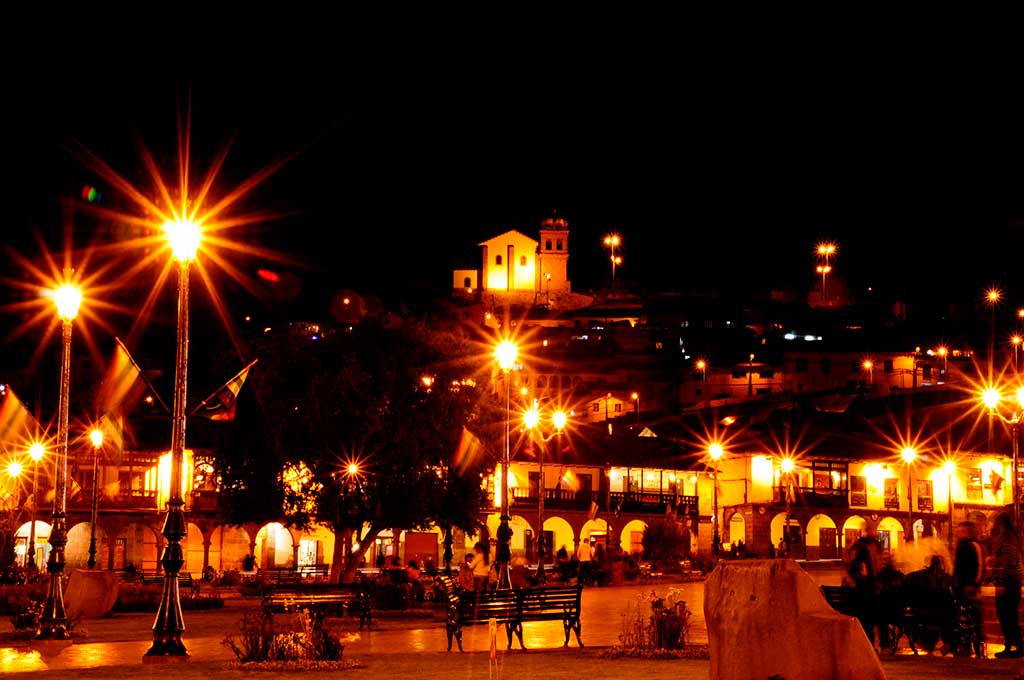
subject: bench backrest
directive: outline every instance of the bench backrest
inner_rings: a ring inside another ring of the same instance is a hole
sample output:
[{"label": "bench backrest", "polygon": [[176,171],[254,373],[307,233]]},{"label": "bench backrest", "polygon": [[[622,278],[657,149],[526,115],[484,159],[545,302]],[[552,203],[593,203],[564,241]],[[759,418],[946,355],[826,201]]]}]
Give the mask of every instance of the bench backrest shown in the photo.
[{"label": "bench backrest", "polygon": [[582,590],[582,586],[558,586],[515,589],[488,590],[478,593],[466,592],[461,595],[459,608],[461,617],[464,622],[473,621],[484,621],[494,617],[500,622],[530,617],[531,613],[544,613],[561,614],[567,610],[579,609]]}]

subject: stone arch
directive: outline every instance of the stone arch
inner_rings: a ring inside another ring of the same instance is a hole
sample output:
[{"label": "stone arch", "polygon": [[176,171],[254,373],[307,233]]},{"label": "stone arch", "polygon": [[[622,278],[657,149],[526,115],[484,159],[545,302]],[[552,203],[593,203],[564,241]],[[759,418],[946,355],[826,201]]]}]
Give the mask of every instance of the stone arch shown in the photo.
[{"label": "stone arch", "polygon": [[210,547],[209,564],[219,571],[242,570],[244,558],[250,554],[250,548],[251,538],[249,532],[243,527],[228,525],[221,525],[214,528],[210,535]]},{"label": "stone arch", "polygon": [[[777,550],[784,534],[787,523],[787,516],[785,512],[775,514],[770,523],[770,536],[772,544]],[[799,522],[796,518],[792,517],[788,521],[788,525],[790,528],[790,539],[788,547],[789,557],[796,557],[794,550],[798,548],[802,541],[802,531]]]},{"label": "stone arch", "polygon": [[[526,556],[526,547],[527,535],[534,536],[534,530],[532,524],[525,517],[518,515],[514,515],[510,517],[510,526],[512,530],[512,536],[510,540],[510,548],[512,557],[522,556]],[[500,515],[496,512],[488,515],[486,523],[488,531],[490,537],[496,539],[498,527],[500,526]]]},{"label": "stone arch", "polygon": [[729,544],[733,545],[738,541],[742,541],[747,544],[745,520],[741,511],[734,511],[731,515],[727,524],[728,531],[727,535]]},{"label": "stone arch", "polygon": [[888,550],[897,550],[901,549],[904,538],[904,528],[900,521],[890,516],[885,516],[878,524],[876,528],[876,534],[881,544],[883,551]]},{"label": "stone arch", "polygon": [[811,517],[807,524],[805,536],[806,559],[810,560],[831,559],[838,559],[839,555],[838,544],[839,546],[838,531],[836,525],[832,518],[827,515],[819,513]]},{"label": "stone arch", "polygon": [[861,535],[862,531],[868,524],[867,518],[857,515],[852,515],[844,522],[840,533],[841,547],[841,554],[845,555],[848,550]]},{"label": "stone arch", "polygon": [[[49,523],[36,519],[35,524],[35,539],[36,543],[35,562],[37,569],[43,570],[50,548],[48,541],[51,528]],[[31,537],[31,521],[21,525],[15,533],[15,549],[18,562],[22,565],[27,565],[29,549],[29,541]]]},{"label": "stone arch", "polygon": [[642,546],[641,539],[644,531],[647,527],[647,523],[639,519],[635,519],[628,522],[621,530],[619,534],[619,545],[625,553],[632,554],[642,554]]},{"label": "stone arch", "polygon": [[259,530],[256,537],[256,546],[254,554],[257,564],[261,569],[278,568],[293,566],[294,547],[295,543],[291,532],[283,524],[276,522],[264,524]]},{"label": "stone arch", "polygon": [[[69,574],[71,569],[79,568],[84,569],[88,566],[91,522],[84,521],[76,524],[69,529],[67,536],[67,543],[65,547],[65,568]],[[107,541],[107,533],[100,524],[97,524],[95,532],[96,550],[96,564],[102,568],[106,565],[106,561],[103,547]]]},{"label": "stone arch", "polygon": [[204,567],[204,559],[205,555],[204,542],[204,534],[197,524],[190,522],[187,525],[187,533],[181,544],[185,559],[185,562],[181,570],[182,573],[191,573],[197,577],[201,575]]},{"label": "stone arch", "polygon": [[154,572],[162,568],[158,562],[160,556],[159,550],[163,543],[162,538],[154,528],[143,522],[133,522],[126,525],[113,540],[113,558],[112,565],[114,569],[123,569],[130,561],[138,571]]},{"label": "stone arch", "polygon": [[551,532],[551,545],[547,546],[548,550],[545,561],[547,563],[553,563],[556,551],[565,545],[567,552],[571,552],[575,543],[576,534],[568,521],[561,517],[545,517],[544,526],[545,531]]}]

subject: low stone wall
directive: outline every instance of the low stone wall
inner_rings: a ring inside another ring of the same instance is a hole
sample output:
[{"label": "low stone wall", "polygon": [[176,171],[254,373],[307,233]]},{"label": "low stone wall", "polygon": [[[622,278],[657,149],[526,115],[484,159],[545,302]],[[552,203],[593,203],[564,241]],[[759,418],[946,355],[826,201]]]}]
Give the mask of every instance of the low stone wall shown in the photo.
[{"label": "low stone wall", "polygon": [[793,561],[792,559],[721,561],[705,581],[704,608],[709,638],[710,680],[767,680],[774,675],[788,680],[886,680],[875,651],[857,620],[837,613],[828,605],[814,580]]}]

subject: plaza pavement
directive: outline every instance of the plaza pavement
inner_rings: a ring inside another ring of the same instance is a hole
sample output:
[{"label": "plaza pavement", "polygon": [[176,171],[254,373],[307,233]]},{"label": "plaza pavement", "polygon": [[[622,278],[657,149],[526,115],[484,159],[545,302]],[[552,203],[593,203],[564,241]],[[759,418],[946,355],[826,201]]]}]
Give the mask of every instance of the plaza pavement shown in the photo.
[{"label": "plaza pavement", "polygon": [[[708,660],[598,660],[599,651],[617,644],[627,607],[652,591],[664,596],[670,588],[677,589],[692,611],[690,643],[707,644],[707,635],[703,615],[703,582],[671,584],[637,585],[584,589],[582,609],[582,639],[587,648],[579,650],[573,637],[567,650],[561,646],[565,636],[560,621],[528,623],[523,627],[527,653],[519,651],[517,642],[511,653],[506,653],[499,628],[498,657],[492,667],[488,665],[489,642],[485,625],[465,628],[463,643],[466,653],[447,652],[443,619],[426,611],[409,614],[386,613],[375,618],[373,628],[346,643],[345,657],[381,671],[410,665],[418,678],[460,677],[460,670],[477,679],[484,672],[491,677],[503,667],[510,673],[524,664],[536,664],[541,677],[558,677],[558,668],[566,666],[567,677],[572,677],[571,666],[583,663],[617,673],[632,666],[648,680],[660,677],[663,669],[675,680],[708,677]],[[119,678],[184,677],[174,667],[142,665],[142,656],[151,644],[153,613],[120,613],[108,618],[79,621],[76,628],[81,636],[72,645],[0,644],[0,674],[25,674],[37,680],[93,676],[85,669],[96,669],[97,677]],[[236,657],[221,643],[228,634],[237,634],[241,616],[259,606],[257,600],[226,592],[224,609],[185,613],[186,631],[184,640],[191,657],[188,671],[202,678],[225,670]],[[1009,680],[1024,669],[1021,660],[943,658],[902,654],[881,657],[891,680],[974,678],[1001,678]],[[359,633],[358,624],[346,619],[335,622],[336,631]],[[6,618],[0,625],[0,633],[13,630]],[[1002,647],[990,644],[990,654]],[[829,576],[817,576],[827,583]]]}]

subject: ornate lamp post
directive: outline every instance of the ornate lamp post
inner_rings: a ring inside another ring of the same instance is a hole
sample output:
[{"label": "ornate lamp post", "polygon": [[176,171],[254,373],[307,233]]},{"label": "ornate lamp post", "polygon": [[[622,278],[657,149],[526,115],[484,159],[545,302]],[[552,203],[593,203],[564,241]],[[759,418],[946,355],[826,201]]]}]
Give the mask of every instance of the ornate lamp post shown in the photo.
[{"label": "ornate lamp post", "polygon": [[[72,284],[63,284],[52,293],[62,325],[62,345],[58,415],[57,454],[55,461],[55,491],[52,520],[49,542],[52,548],[47,563],[49,585],[36,636],[37,640],[50,639],[64,640],[69,638],[68,623],[63,600],[62,573],[65,567],[64,551],[67,541],[66,518],[66,489],[70,376],[70,357],[73,322],[77,315],[82,299],[82,291]],[[70,279],[71,270],[64,270],[65,280]]]},{"label": "ornate lamp post", "polygon": [[89,569],[93,569],[95,565],[96,546],[95,529],[97,518],[97,505],[98,497],[97,493],[98,471],[98,457],[103,441],[103,434],[101,430],[97,429],[93,429],[89,435],[93,447],[92,490],[92,498],[90,526],[89,557],[87,562]]},{"label": "ornate lamp post", "polygon": [[901,450],[901,457],[907,469],[907,487],[908,509],[908,541],[914,541],[914,528],[912,514],[912,464],[917,456],[916,450],[912,447],[907,446]]},{"label": "ornate lamp post", "polygon": [[45,453],[45,447],[40,443],[36,442],[31,445],[29,449],[29,454],[33,461],[32,505],[29,544],[29,553],[27,561],[27,567],[34,572],[38,571],[35,559],[36,549],[36,532],[37,485],[38,467],[38,463],[42,458]]},{"label": "ornate lamp post", "polygon": [[[536,574],[537,582],[542,585],[546,583],[545,566],[546,547],[544,537],[544,506],[546,494],[544,472],[544,463],[546,444],[551,438],[562,435],[567,422],[567,415],[561,411],[555,411],[550,418],[554,429],[548,436],[541,435],[537,436],[539,447],[538,459],[539,465],[538,496],[538,531],[537,546],[538,566]],[[541,418],[538,408],[534,405],[524,413],[523,420],[525,426],[531,433],[536,432],[540,424]]]},{"label": "ornate lamp post", "polygon": [[990,417],[997,417],[1004,422],[1011,425],[1012,459],[1011,481],[1012,487],[1012,502],[1013,518],[1015,527],[1020,527],[1020,510],[1021,500],[1020,496],[1019,469],[1019,443],[1021,432],[1021,423],[1024,418],[1024,386],[1018,388],[1015,395],[1019,406],[1013,410],[1009,419],[997,410],[1002,397],[999,391],[993,388],[986,389],[982,395],[982,401],[988,409]]},{"label": "ornate lamp post", "polygon": [[695,365],[696,369],[701,373],[702,383],[702,390],[705,404],[705,408],[710,407],[710,398],[707,389],[707,362],[703,359],[698,359]]},{"label": "ornate lamp post", "polygon": [[189,268],[197,253],[201,237],[199,225],[187,220],[165,223],[164,229],[171,247],[173,257],[178,261],[177,316],[176,356],[172,421],[170,490],[166,517],[162,532],[166,542],[161,561],[165,573],[164,590],[153,626],[154,641],[143,660],[187,660],[188,655],[181,638],[185,629],[179,594],[178,574],[185,561],[181,542],[187,534],[182,495],[182,472],[185,442],[186,408],[189,332]]},{"label": "ornate lamp post", "polygon": [[497,533],[496,569],[498,578],[497,589],[511,588],[510,569],[511,552],[510,545],[512,534],[508,493],[508,478],[510,462],[510,429],[511,407],[510,399],[511,381],[511,371],[515,366],[518,353],[518,349],[515,343],[509,340],[504,340],[498,344],[495,350],[495,357],[504,374],[506,398],[504,442],[504,450],[501,468],[500,490],[501,494],[501,508],[500,523]]},{"label": "ornate lamp post", "polygon": [[718,555],[721,550],[721,543],[719,527],[718,508],[718,483],[719,471],[718,462],[724,453],[724,449],[720,443],[714,442],[708,448],[708,453],[714,463],[713,514],[713,537],[712,548],[713,554]]},{"label": "ornate lamp post", "polygon": [[640,396],[638,392],[632,392],[631,397],[634,403],[634,409],[636,420],[636,425],[639,426],[640,420]]}]

